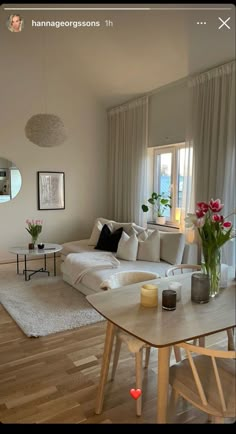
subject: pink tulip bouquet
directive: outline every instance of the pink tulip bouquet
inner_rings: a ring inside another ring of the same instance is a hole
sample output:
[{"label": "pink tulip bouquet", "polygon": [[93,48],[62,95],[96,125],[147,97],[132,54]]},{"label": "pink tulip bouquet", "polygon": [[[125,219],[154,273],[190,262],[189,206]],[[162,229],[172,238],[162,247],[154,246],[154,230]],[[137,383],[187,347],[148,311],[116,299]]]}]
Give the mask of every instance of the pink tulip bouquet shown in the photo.
[{"label": "pink tulip bouquet", "polygon": [[232,223],[226,219],[231,215],[235,214],[235,210],[226,217],[220,214],[224,206],[219,199],[215,200],[211,199],[209,203],[203,202],[197,202],[197,209],[195,214],[188,214],[185,220],[186,224],[186,228],[192,228],[196,227],[201,238],[202,252],[204,260],[204,271],[210,276],[210,295],[212,296],[216,295],[215,293],[219,291],[220,269],[220,249],[226,242],[232,238]]},{"label": "pink tulip bouquet", "polygon": [[43,220],[31,220],[27,219],[26,221],[26,225],[27,223],[28,227],[26,227],[26,229],[31,236],[32,238],[32,242],[34,245],[37,241],[39,235],[42,231]]}]

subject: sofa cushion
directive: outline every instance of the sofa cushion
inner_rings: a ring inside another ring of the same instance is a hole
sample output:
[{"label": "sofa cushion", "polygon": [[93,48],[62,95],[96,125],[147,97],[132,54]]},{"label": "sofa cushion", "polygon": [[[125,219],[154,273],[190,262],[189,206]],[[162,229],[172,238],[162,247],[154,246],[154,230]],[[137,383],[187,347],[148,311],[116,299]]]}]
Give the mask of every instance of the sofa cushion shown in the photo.
[{"label": "sofa cushion", "polygon": [[138,235],[138,240],[141,241],[145,241],[149,236],[150,235],[154,232],[154,230],[148,229],[141,231]]},{"label": "sofa cushion", "polygon": [[145,231],[145,228],[138,225],[134,223],[132,223],[132,228],[139,234],[144,231]]},{"label": "sofa cushion", "polygon": [[137,258],[138,260],[154,262],[160,262],[160,241],[159,232],[160,231],[156,230],[151,233],[148,236],[144,241],[139,240],[138,253]]},{"label": "sofa cushion", "polygon": [[102,219],[96,219],[89,242],[88,243],[89,246],[96,246],[102,230],[104,224],[106,223],[110,230],[112,231],[112,222],[108,220],[107,220],[104,222],[105,219],[100,218]]},{"label": "sofa cushion", "polygon": [[124,232],[126,232],[126,234],[131,235],[133,234],[132,229],[132,223],[123,223],[112,221],[111,220],[112,224],[112,230],[116,230],[120,228],[121,227],[122,227]]},{"label": "sofa cushion", "polygon": [[108,225],[104,224],[103,228],[102,228],[100,236],[97,244],[95,248],[95,249],[100,250],[113,252],[117,252],[118,244],[120,240],[123,231],[122,227],[113,232],[109,229]]},{"label": "sofa cushion", "polygon": [[159,231],[160,237],[160,259],[171,264],[181,264],[184,250],[185,242],[185,238],[184,234],[180,233],[168,232],[163,232]]},{"label": "sofa cushion", "polygon": [[127,233],[130,237],[135,231],[135,233],[139,232],[133,230],[133,223],[124,223],[118,222],[101,217],[96,219],[94,225],[90,238],[88,245],[91,246],[96,246],[104,224],[106,224],[112,232],[116,230],[121,227],[123,227],[123,231]]},{"label": "sofa cushion", "polygon": [[116,257],[125,260],[132,261],[136,261],[138,248],[138,240],[135,234],[134,234],[130,236],[123,232],[118,245],[117,253]]}]

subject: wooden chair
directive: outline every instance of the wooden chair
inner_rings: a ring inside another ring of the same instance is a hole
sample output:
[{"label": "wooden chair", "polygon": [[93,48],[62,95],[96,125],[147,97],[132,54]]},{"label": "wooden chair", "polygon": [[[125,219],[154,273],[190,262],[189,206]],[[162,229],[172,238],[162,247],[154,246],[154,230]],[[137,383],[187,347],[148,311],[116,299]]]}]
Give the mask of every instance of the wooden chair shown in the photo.
[{"label": "wooden chair", "polygon": [[186,343],[181,343],[176,346],[186,351],[187,358],[176,364],[170,367],[170,372],[169,381],[172,387],[169,409],[169,418],[172,420],[176,407],[178,397],[181,396],[195,406],[212,417],[215,423],[223,423],[225,418],[235,418],[236,414],[236,404],[235,381],[236,365],[235,361],[236,355],[236,351],[227,351],[208,349]]},{"label": "wooden chair", "polygon": [[[130,352],[134,354],[135,358],[136,380],[136,389],[142,389],[142,376],[143,354],[143,350],[146,349],[145,360],[145,368],[147,368],[149,363],[150,353],[151,347],[144,342],[138,339],[119,329],[115,333],[116,341],[113,362],[111,379],[114,380],[115,374],[119,359],[120,351],[122,343],[126,344]],[[139,283],[144,282],[149,280],[153,280],[159,277],[159,275],[150,272],[138,271],[129,271],[117,273],[110,277],[110,278],[103,282],[102,287],[110,290],[135,283]],[[142,412],[142,395],[136,400],[136,412],[137,416],[141,416]],[[176,360],[180,360],[177,353],[176,354]],[[139,292],[140,289],[140,285],[136,287]]]},{"label": "wooden chair", "polygon": [[180,265],[176,265],[167,269],[165,274],[167,278],[168,277],[172,275],[174,276],[179,269],[181,271],[177,274],[181,274],[179,273],[183,274],[184,272],[184,270],[188,270],[188,272],[199,271],[201,270],[201,266],[200,265],[182,264],[178,264]]}]

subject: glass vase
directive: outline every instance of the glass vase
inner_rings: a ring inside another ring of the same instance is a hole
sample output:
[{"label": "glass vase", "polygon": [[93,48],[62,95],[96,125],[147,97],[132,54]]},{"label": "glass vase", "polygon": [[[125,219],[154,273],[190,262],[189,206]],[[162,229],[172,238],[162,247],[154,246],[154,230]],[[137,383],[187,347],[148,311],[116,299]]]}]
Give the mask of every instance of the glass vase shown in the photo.
[{"label": "glass vase", "polygon": [[202,272],[203,272],[208,275],[209,279],[209,297],[213,298],[214,297],[218,295],[220,291],[221,269],[221,254],[220,249],[213,249],[210,247],[204,247],[203,250]]},{"label": "glass vase", "polygon": [[37,243],[38,237],[39,236],[32,236],[31,239],[32,237],[32,241],[31,242],[34,246],[34,248]]}]

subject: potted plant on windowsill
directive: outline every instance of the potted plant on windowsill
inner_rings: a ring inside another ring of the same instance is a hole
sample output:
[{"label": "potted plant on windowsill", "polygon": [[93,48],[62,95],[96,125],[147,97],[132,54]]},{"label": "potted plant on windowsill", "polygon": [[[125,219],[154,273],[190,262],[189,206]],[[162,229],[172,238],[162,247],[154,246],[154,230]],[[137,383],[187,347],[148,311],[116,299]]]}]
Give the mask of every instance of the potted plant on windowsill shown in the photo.
[{"label": "potted plant on windowsill", "polygon": [[147,201],[150,205],[142,204],[142,211],[144,212],[148,212],[151,206],[153,209],[156,220],[156,223],[161,224],[165,224],[165,218],[164,213],[167,208],[171,208],[171,196],[166,196],[166,194],[164,193],[158,194],[154,191],[151,196]]}]

